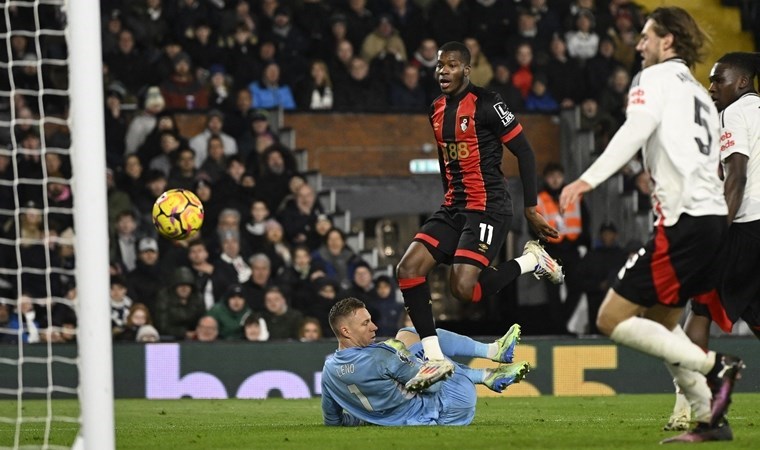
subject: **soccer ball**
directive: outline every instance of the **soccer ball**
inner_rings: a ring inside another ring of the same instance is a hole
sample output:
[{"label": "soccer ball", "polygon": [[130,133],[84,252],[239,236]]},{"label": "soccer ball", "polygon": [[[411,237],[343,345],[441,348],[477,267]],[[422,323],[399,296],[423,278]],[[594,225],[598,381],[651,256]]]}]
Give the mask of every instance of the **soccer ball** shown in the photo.
[{"label": "soccer ball", "polygon": [[153,224],[161,236],[173,240],[183,240],[194,236],[201,228],[204,218],[204,208],[199,198],[191,191],[184,189],[172,189],[165,192],[155,201],[152,211]]}]

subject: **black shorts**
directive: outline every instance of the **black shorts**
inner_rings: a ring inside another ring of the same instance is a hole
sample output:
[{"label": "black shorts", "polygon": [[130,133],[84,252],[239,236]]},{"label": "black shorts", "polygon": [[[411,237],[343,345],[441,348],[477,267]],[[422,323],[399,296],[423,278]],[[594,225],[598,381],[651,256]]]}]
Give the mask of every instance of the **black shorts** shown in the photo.
[{"label": "black shorts", "polygon": [[734,321],[729,319],[723,306],[717,289],[713,289],[708,292],[695,296],[691,302],[691,309],[694,315],[705,317],[716,323],[725,333],[731,333]]},{"label": "black shorts", "polygon": [[720,288],[720,296],[729,319],[734,322],[740,318],[744,319],[749,325],[755,329],[760,325],[760,221],[744,223],[734,223],[730,227],[724,248],[724,252],[722,262],[723,270]]},{"label": "black shorts", "polygon": [[718,257],[727,229],[725,216],[704,216],[694,217],[683,214],[675,225],[668,227],[660,226],[655,228],[652,238],[635,254],[630,258],[619,274],[613,289],[619,294],[633,303],[646,307],[650,307],[659,304],[675,307],[683,307],[689,298],[715,288],[719,280],[719,266]]},{"label": "black shorts", "polygon": [[438,263],[445,264],[467,264],[476,266],[482,269],[488,266],[498,254],[504,242],[512,220],[512,215],[475,211],[465,211],[453,208],[442,207],[425,221],[419,233],[413,239],[425,245]]}]

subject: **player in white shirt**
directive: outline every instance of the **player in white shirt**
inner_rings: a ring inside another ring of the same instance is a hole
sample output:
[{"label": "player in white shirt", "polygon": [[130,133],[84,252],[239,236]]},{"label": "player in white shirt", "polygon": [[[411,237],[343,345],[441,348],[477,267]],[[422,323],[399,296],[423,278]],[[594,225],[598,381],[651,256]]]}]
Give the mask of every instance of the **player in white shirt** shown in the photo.
[{"label": "player in white shirt", "polygon": [[[709,298],[707,303],[692,301],[692,313],[685,324],[685,331],[692,341],[706,349],[708,343],[710,322],[715,321],[725,332],[730,332],[733,324],[740,318],[745,320],[756,336],[760,339],[760,280],[756,275],[760,269],[760,97],[755,89],[755,79],[760,71],[760,55],[756,53],[734,52],[723,55],[711,69],[709,93],[720,113],[721,143],[720,153],[725,183],[724,193],[728,206],[728,221],[730,225],[721,260],[724,268],[719,286],[720,297]],[[690,407],[682,398],[677,398],[675,407],[666,429],[676,429],[689,421]]]},{"label": "player in white shirt", "polygon": [[[598,329],[616,342],[663,359],[691,404],[697,426],[694,430],[664,442],[693,442],[712,440],[731,440],[733,436],[724,416],[730,402],[730,395],[743,364],[738,357],[706,352],[690,341],[678,324],[687,299],[714,288],[718,280],[718,269],[715,259],[727,232],[726,209],[722,184],[718,176],[720,138],[717,111],[705,89],[695,80],[689,69],[701,58],[701,48],[707,37],[687,11],[677,7],[662,7],[654,10],[645,24],[637,48],[641,55],[643,69],[635,78],[630,89],[626,120],[600,157],[575,181],[564,188],[560,198],[560,209],[567,206],[614,174],[643,147],[644,163],[652,181],[652,203],[656,218],[654,234],[650,240],[621,270],[616,283],[608,292],[599,312],[597,323]],[[710,380],[716,390],[710,405],[711,394],[706,379]]]}]

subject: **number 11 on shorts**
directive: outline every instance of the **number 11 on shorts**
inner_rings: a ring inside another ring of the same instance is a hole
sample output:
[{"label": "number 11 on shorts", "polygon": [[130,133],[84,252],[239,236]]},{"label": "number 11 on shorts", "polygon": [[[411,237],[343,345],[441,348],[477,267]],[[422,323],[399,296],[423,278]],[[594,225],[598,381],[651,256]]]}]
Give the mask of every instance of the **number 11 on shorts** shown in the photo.
[{"label": "number 11 on shorts", "polygon": [[489,224],[483,223],[479,223],[480,233],[480,240],[486,244],[490,245],[492,240],[493,234],[493,226]]}]

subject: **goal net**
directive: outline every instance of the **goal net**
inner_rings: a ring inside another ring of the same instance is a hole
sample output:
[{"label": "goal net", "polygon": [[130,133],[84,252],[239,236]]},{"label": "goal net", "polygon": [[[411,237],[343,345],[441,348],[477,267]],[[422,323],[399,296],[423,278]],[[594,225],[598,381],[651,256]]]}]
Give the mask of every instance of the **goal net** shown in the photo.
[{"label": "goal net", "polygon": [[110,316],[108,301],[108,245],[99,4],[97,0],[0,0],[0,448],[82,448],[113,449],[114,441]]}]

